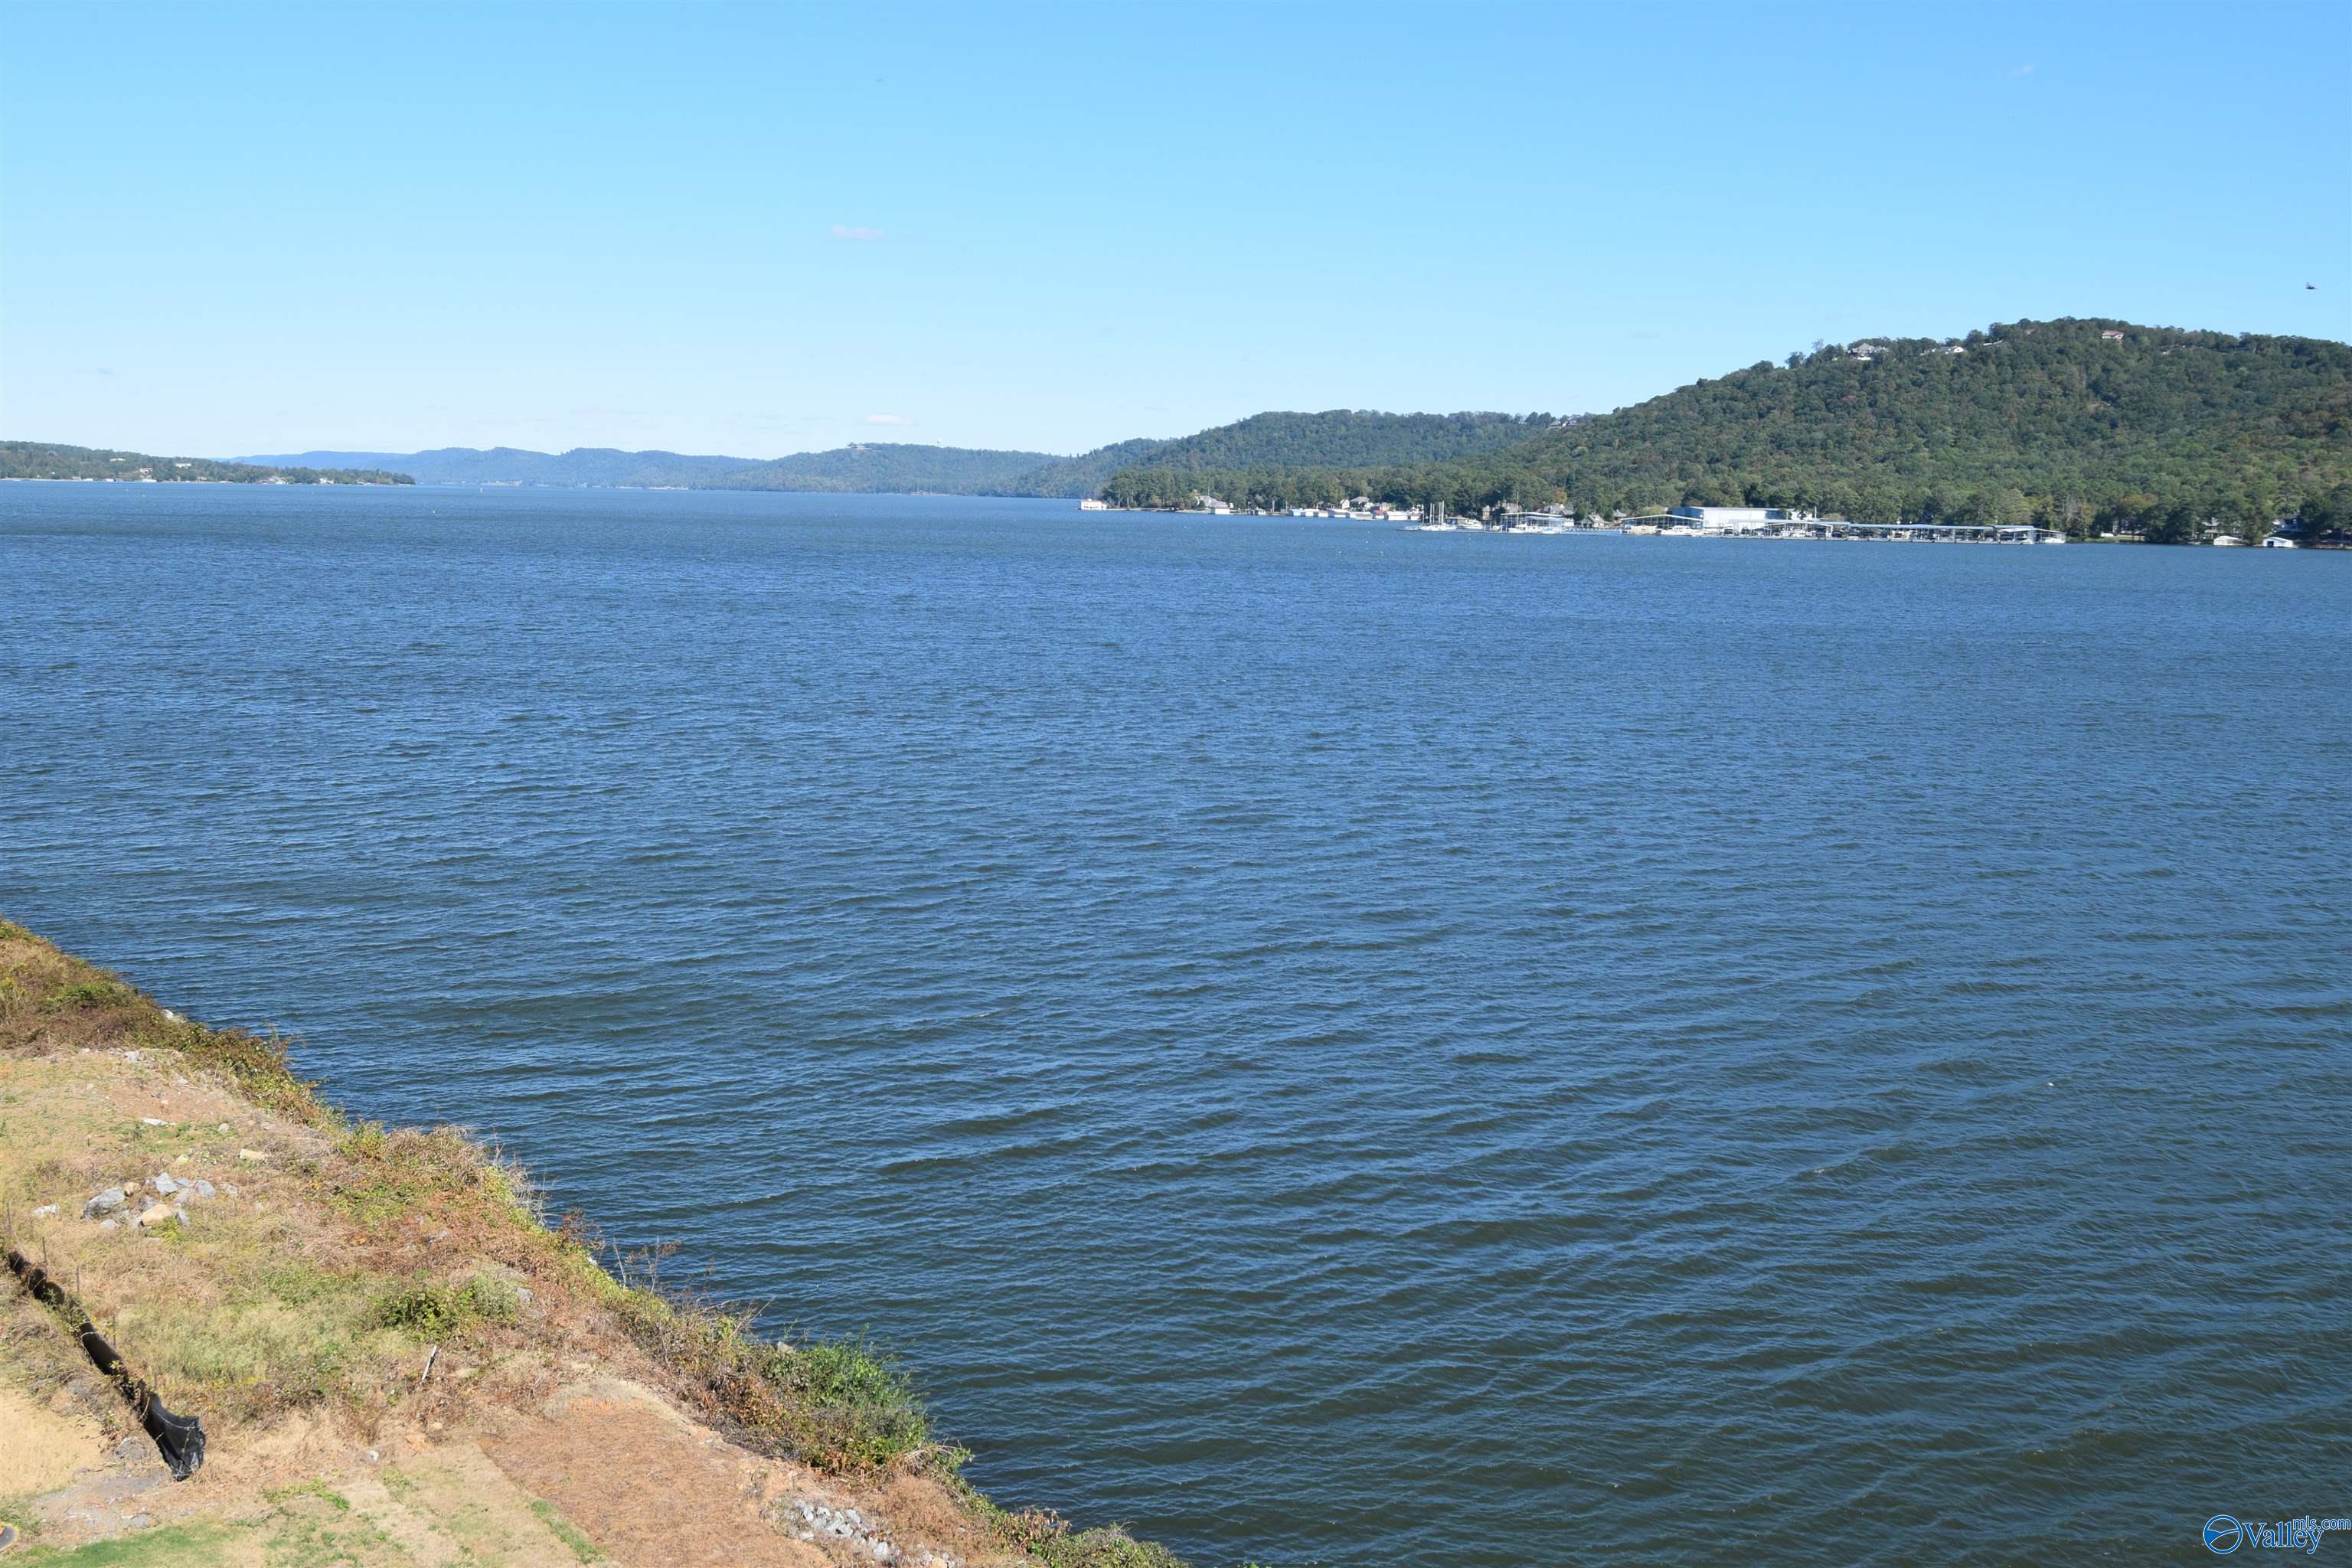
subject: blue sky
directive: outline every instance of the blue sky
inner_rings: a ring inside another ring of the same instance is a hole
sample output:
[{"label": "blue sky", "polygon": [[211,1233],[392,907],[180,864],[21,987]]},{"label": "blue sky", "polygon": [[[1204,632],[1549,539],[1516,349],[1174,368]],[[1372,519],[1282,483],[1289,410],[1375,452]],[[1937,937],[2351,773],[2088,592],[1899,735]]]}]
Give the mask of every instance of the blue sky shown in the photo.
[{"label": "blue sky", "polygon": [[470,445],[659,447],[762,457],[870,438],[1074,450],[1136,435],[1174,435],[1267,408],[1606,410],[1824,338],[1959,333],[1998,320],[2076,314],[2224,330],[2352,336],[2352,6],[1201,5],[138,7],[0,5],[0,435],[187,454]]}]

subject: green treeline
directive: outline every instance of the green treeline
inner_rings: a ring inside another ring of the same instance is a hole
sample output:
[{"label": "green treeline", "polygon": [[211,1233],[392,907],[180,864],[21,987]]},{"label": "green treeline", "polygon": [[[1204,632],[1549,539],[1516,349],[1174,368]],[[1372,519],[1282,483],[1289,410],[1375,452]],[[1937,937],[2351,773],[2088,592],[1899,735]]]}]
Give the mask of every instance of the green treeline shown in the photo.
[{"label": "green treeline", "polygon": [[195,482],[404,485],[415,482],[408,475],[371,468],[282,468],[201,458],[173,458],[139,453],[26,441],[0,441],[0,478],[142,482]]},{"label": "green treeline", "polygon": [[1109,477],[1099,493],[1115,506],[1144,509],[1192,507],[1199,496],[1213,496],[1239,508],[1283,510],[1297,507],[1335,507],[1356,496],[1385,500],[1404,499],[1395,480],[1405,470],[1391,468],[1293,467],[1268,467],[1180,469],[1154,465],[1125,468]]},{"label": "green treeline", "polygon": [[1157,445],[1136,466],[1177,470],[1253,470],[1325,467],[1343,469],[1436,463],[1517,447],[1554,424],[1548,413],[1517,416],[1496,413],[1414,414],[1402,415],[1334,409],[1319,413],[1271,412]]},{"label": "green treeline", "polygon": [[1098,494],[1117,506],[1147,508],[1190,507],[1198,494],[1213,495],[1238,507],[1271,509],[1332,505],[1362,494],[1383,500],[1402,473],[1428,471],[1454,462],[1499,461],[1563,424],[1548,414],[1391,415],[1339,410],[1318,414],[1268,413],[1154,447],[1102,480]]},{"label": "green treeline", "polygon": [[2143,328],[2106,321],[2000,324],[1956,342],[1907,339],[1820,345],[1602,416],[1566,424],[1492,451],[1435,462],[1330,468],[1258,463],[1187,471],[1154,462],[1119,470],[1102,491],[1116,505],[1180,506],[1206,492],[1241,507],[1319,505],[1350,495],[1473,512],[1502,501],[1639,514],[1677,504],[1782,505],[1867,521],[2033,521],[2082,535],[2112,530],[2159,540],[2198,538],[2208,518],[2251,536],[2300,509],[2306,521],[2352,511],[2352,347],[2332,342]]}]

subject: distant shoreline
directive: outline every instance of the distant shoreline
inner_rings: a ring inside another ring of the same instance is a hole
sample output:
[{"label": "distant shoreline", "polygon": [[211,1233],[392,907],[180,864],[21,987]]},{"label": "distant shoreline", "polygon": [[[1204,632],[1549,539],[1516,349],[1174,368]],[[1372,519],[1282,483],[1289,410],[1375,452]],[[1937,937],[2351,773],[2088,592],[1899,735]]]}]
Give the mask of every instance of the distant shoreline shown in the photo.
[{"label": "distant shoreline", "polygon": [[[2352,537],[2332,534],[2315,539],[2276,534],[2257,542],[2227,531],[2170,542],[2116,531],[2067,535],[2045,527],[1902,522],[1882,523],[1811,519],[1756,529],[1664,523],[1655,516],[1602,521],[1527,511],[1497,518],[1428,520],[1412,508],[1377,513],[1323,509],[1153,507],[1088,501],[1076,503],[1085,514],[1349,521],[1416,532],[1456,532],[1521,536],[1572,534],[1817,542],[2161,544],[2336,552],[2352,550]],[[908,499],[980,502],[1018,500],[1071,506],[1069,497],[924,490],[761,490],[677,486],[553,484],[533,481],[418,482],[411,479],[363,479],[264,477],[257,479],[80,478],[0,474],[0,483],[247,488],[373,489],[472,495],[504,492],[678,494],[885,500]]]},{"label": "distant shoreline", "polygon": [[66,485],[109,484],[142,486],[185,485],[235,487],[383,488],[387,489],[468,488],[476,487],[420,487],[405,477],[379,479],[268,478],[256,479],[123,479],[116,477],[72,477],[21,475],[0,475],[0,483],[25,483]]}]

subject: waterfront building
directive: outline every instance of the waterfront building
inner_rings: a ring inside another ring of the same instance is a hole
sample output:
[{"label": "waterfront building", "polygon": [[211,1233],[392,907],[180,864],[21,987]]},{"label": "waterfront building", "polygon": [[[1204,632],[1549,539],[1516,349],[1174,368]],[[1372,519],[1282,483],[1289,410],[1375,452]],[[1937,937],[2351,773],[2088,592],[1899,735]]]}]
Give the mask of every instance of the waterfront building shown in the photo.
[{"label": "waterfront building", "polygon": [[1685,525],[1708,531],[1760,531],[1789,522],[1809,521],[1811,514],[1778,508],[1742,507],[1679,506],[1668,509],[1664,515]]}]

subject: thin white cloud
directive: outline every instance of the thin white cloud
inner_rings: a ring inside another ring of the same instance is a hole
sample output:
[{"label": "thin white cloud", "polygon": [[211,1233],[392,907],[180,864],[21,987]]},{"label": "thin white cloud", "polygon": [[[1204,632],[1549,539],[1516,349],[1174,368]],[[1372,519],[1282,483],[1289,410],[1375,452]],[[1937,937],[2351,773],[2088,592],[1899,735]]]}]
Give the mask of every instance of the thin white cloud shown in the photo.
[{"label": "thin white cloud", "polygon": [[2013,79],[2033,74],[2036,66],[2030,62],[2016,67],[2006,73],[2007,79]]},{"label": "thin white cloud", "polygon": [[878,228],[835,224],[831,226],[829,232],[834,238],[844,240],[864,242],[877,241],[884,237],[884,232]]},{"label": "thin white cloud", "polygon": [[866,416],[864,422],[869,425],[901,426],[910,425],[911,421],[905,416],[889,413],[873,413]]}]

